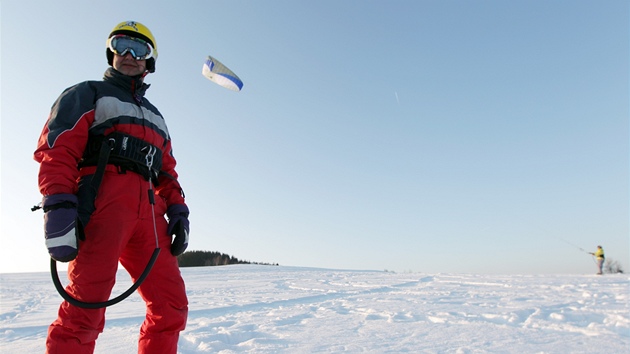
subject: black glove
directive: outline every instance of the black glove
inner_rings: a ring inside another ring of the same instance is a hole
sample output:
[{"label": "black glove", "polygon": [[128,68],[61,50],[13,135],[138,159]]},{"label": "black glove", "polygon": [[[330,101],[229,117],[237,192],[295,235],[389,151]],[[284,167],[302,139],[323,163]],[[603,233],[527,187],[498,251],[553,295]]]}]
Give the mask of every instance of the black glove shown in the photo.
[{"label": "black glove", "polygon": [[167,211],[167,215],[169,222],[166,234],[175,236],[171,245],[171,255],[177,256],[183,253],[187,249],[189,238],[189,222],[188,218],[189,214],[189,210],[187,206],[183,204],[175,204],[168,207]]},{"label": "black glove", "polygon": [[77,218],[77,210],[78,200],[76,195],[72,194],[57,194],[43,197],[42,206],[45,214],[44,217],[46,245],[50,255],[54,260],[61,262],[68,262],[76,258],[78,251],[78,239],[84,239],[83,230],[80,223]]}]

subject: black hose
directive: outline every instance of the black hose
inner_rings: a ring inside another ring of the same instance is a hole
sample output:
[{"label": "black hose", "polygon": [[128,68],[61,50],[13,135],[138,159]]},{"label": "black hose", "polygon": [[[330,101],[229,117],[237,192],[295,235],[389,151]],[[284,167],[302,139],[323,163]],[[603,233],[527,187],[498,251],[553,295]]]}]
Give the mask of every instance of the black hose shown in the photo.
[{"label": "black hose", "polygon": [[58,274],[55,260],[51,258],[51,274],[53,282],[57,290],[64,300],[73,305],[81,308],[94,309],[108,307],[118,303],[130,296],[143,282],[150,272],[160,252],[160,248],[156,248],[153,253],[144,271],[134,284],[126,291],[117,297],[104,302],[88,303],[76,299],[66,292],[62,285]]}]

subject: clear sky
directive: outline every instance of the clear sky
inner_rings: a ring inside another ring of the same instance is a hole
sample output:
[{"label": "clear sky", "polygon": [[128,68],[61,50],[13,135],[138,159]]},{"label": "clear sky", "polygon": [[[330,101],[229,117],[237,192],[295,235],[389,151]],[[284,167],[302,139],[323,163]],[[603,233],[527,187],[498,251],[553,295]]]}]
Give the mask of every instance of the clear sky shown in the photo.
[{"label": "clear sky", "polygon": [[[148,97],[163,113],[171,134],[180,177],[191,212],[191,250],[220,251],[244,260],[293,266],[426,272],[504,273],[595,273],[595,264],[588,253],[601,243],[607,254],[630,272],[629,219],[629,80],[630,6],[627,0],[597,1],[564,0],[408,1],[294,1],[110,1],[106,2],[1,0],[1,218],[0,272],[48,271],[49,261],[43,240],[43,213],[28,210],[41,200],[37,185],[38,164],[31,157],[51,106],[62,90],[83,80],[99,80],[106,69],[105,39],[116,23],[132,19],[147,25],[156,37],[159,54],[156,73],[148,76]],[[239,94],[219,87],[201,76],[204,59],[210,53],[240,75],[245,87]]]}]

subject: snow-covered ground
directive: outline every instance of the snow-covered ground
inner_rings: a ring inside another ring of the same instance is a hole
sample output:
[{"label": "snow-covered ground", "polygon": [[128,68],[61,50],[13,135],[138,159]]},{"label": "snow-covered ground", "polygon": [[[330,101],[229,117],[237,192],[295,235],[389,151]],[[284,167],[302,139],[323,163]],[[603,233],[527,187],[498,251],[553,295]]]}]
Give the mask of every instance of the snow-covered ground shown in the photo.
[{"label": "snow-covered ground", "polygon": [[[178,353],[337,353],[341,352],[400,353],[630,353],[630,278],[626,275],[528,275],[400,274],[372,271],[352,271],[273,266],[240,265],[219,267],[183,268],[182,272],[187,284],[190,306],[188,325],[180,338]],[[48,324],[55,318],[60,299],[47,273],[22,273],[18,274],[1,274],[0,353],[43,353]],[[128,299],[108,309],[106,329],[97,342],[96,353],[136,353],[137,332],[143,319],[144,306],[142,300],[135,294]],[[131,284],[127,275],[121,270],[114,294],[119,294]]]}]

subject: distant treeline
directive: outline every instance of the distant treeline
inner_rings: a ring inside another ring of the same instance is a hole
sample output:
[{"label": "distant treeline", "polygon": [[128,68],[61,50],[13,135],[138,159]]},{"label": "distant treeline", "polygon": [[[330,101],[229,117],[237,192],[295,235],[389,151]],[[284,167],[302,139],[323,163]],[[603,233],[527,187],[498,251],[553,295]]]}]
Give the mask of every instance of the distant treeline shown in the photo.
[{"label": "distant treeline", "polygon": [[187,251],[177,257],[179,266],[184,267],[211,266],[217,266],[237,264],[277,265],[279,264],[262,263],[246,261],[242,261],[232,256],[220,252],[202,251]]}]

